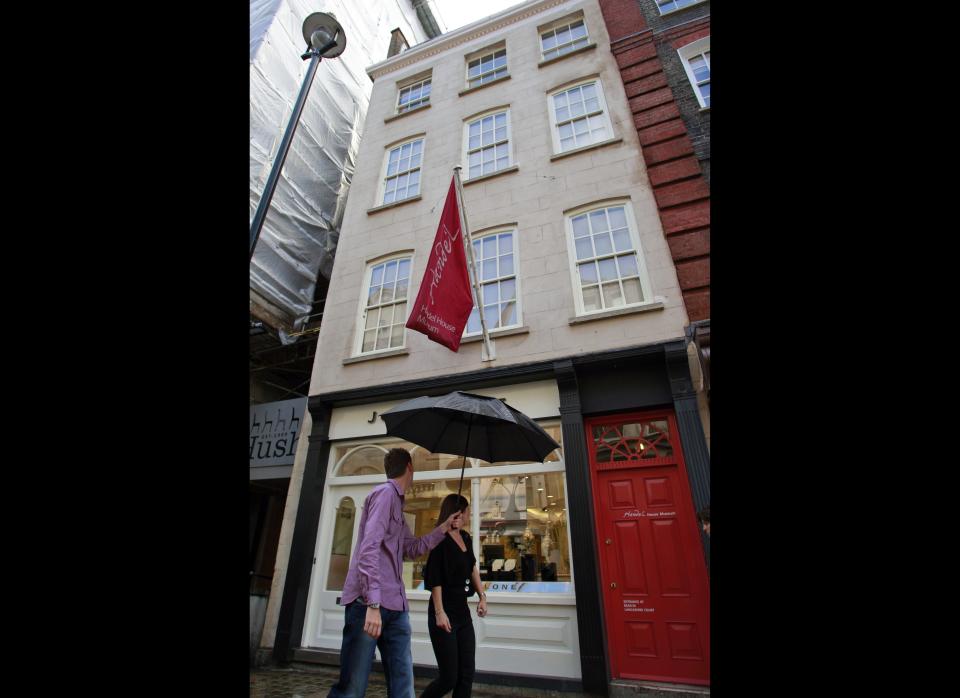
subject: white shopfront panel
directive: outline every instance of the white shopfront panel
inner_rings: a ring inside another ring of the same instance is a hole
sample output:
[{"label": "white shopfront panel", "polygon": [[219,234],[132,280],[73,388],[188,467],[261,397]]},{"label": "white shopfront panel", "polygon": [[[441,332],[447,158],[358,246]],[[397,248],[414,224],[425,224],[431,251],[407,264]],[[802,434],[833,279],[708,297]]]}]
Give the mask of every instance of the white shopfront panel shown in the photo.
[{"label": "white shopfront panel", "polygon": [[[477,639],[476,667],[478,671],[572,679],[581,678],[575,599],[574,593],[527,593],[522,590],[531,583],[517,582],[511,591],[488,591],[488,617],[481,619],[476,616],[476,596],[470,602]],[[335,409],[331,417],[330,439],[336,441],[331,450],[320,518],[314,569],[311,579],[302,646],[339,652],[341,646],[344,610],[336,602],[342,591],[327,589],[337,510],[347,498],[354,505],[352,548],[355,547],[364,498],[374,486],[384,481],[384,475],[337,477],[335,472],[337,446],[367,437],[383,436],[386,428],[378,415],[403,401],[391,401]],[[540,381],[535,383],[472,391],[481,394],[506,399],[509,404],[536,420],[559,416],[559,395],[555,381]],[[427,608],[429,593],[421,590],[407,590],[412,630],[412,652],[415,665],[437,666],[427,629]],[[481,471],[484,477],[526,472],[534,468],[544,472],[563,472],[563,462],[535,465],[474,468],[473,473]],[[414,484],[438,483],[460,476],[458,467],[456,471],[415,473]],[[481,478],[470,476],[469,470],[464,485],[470,482],[471,502],[479,502]],[[470,530],[476,532],[479,513],[471,506],[473,523]],[[479,547],[478,536],[474,536],[475,547]],[[371,421],[374,410],[378,416]]]}]

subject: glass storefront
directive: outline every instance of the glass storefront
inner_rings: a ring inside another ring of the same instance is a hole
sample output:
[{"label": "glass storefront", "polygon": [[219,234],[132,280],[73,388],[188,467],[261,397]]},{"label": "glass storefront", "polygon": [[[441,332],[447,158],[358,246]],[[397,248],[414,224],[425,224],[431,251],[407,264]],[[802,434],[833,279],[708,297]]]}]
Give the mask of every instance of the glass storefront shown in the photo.
[{"label": "glass storefront", "polygon": [[[562,450],[558,449],[547,457],[544,463],[491,463],[467,458],[462,492],[471,502],[471,516],[464,526],[473,538],[481,576],[488,591],[531,593],[573,593]],[[404,517],[415,536],[422,536],[435,528],[443,498],[457,493],[462,457],[445,454],[433,454],[409,442],[383,439],[373,442],[336,445],[333,451],[334,464],[331,480],[331,493],[335,484],[349,485],[369,483],[370,489],[383,480],[383,455],[392,447],[401,447],[411,451],[416,479],[404,497]],[[326,584],[328,590],[341,589],[352,549],[352,528],[363,502],[337,497],[339,503]],[[428,557],[424,556],[403,562],[403,581],[409,591],[423,590],[423,568]],[[558,443],[562,443],[560,425],[554,420],[541,425]]]}]

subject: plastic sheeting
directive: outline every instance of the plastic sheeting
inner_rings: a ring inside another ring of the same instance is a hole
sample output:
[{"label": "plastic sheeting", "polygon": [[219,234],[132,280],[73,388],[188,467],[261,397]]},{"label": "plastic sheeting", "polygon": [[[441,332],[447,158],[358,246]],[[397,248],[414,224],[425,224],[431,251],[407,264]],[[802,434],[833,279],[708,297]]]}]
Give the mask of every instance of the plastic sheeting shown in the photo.
[{"label": "plastic sheeting", "polygon": [[303,20],[315,11],[333,14],[344,28],[348,39],[345,51],[339,57],[320,61],[249,268],[251,290],[284,315],[295,331],[301,329],[310,312],[318,274],[330,277],[346,200],[355,167],[355,162],[372,86],[364,68],[387,58],[392,30],[399,27],[411,46],[428,39],[409,0],[312,0],[251,0],[250,75],[250,217],[251,223],[309,64],[300,58],[307,47],[302,35]]}]

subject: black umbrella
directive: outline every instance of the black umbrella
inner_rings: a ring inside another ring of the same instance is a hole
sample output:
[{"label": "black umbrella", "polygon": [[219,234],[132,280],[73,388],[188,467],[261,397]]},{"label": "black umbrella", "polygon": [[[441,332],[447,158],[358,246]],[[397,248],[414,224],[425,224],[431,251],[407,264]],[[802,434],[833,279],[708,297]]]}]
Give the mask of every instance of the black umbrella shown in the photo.
[{"label": "black umbrella", "polygon": [[387,434],[400,437],[425,448],[431,452],[463,456],[458,496],[461,490],[466,457],[474,457],[488,462],[515,461],[541,461],[559,446],[538,424],[521,412],[495,398],[455,391],[446,395],[434,397],[419,397],[403,403],[380,415],[387,426]]}]

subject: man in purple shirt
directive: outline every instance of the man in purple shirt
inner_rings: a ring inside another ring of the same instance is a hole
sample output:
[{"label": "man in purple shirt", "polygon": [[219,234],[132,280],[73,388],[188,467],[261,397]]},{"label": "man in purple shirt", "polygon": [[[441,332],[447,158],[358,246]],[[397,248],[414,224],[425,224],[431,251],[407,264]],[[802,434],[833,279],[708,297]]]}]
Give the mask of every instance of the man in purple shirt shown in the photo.
[{"label": "man in purple shirt", "polygon": [[364,695],[373,661],[375,647],[379,647],[387,683],[388,695],[392,698],[414,698],[411,632],[408,614],[409,609],[402,580],[402,558],[416,558],[431,550],[441,541],[453,522],[459,521],[460,512],[452,515],[432,532],[419,538],[414,537],[406,523],[402,510],[405,492],[413,481],[412,459],[408,451],[395,447],[384,456],[384,465],[388,481],[374,488],[366,499],[360,521],[358,540],[341,596],[341,604],[345,606],[345,621],[340,658],[340,679],[331,689],[328,698],[359,698]]}]

